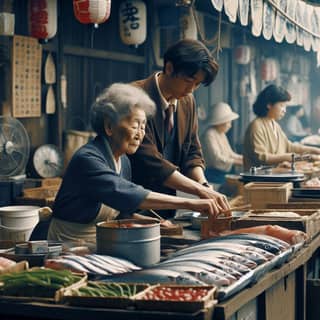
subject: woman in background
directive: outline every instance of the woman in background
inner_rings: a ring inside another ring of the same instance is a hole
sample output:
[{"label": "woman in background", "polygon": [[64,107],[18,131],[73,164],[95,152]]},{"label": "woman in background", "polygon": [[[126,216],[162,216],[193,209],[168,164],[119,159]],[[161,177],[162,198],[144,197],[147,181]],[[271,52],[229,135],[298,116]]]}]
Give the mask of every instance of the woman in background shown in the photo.
[{"label": "woman in background", "polygon": [[204,157],[206,164],[206,169],[205,174],[209,182],[214,184],[215,189],[218,189],[225,181],[225,175],[233,170],[235,165],[242,166],[243,162],[243,157],[232,150],[226,134],[232,128],[232,121],[239,117],[238,113],[233,112],[230,106],[224,102],[220,102],[212,106],[210,110],[207,123],[209,124],[201,137],[201,141]]},{"label": "woman in background", "polygon": [[277,165],[285,161],[291,161],[292,153],[302,154],[308,152],[313,160],[319,160],[320,148],[305,146],[296,143],[292,143],[287,137],[281,128],[278,122],[285,114],[288,101],[292,98],[287,90],[279,86],[273,85],[269,85],[260,92],[253,106],[253,110],[257,117],[249,125],[246,131],[243,148],[244,164],[245,169],[248,170],[253,166],[257,167],[263,165]]}]

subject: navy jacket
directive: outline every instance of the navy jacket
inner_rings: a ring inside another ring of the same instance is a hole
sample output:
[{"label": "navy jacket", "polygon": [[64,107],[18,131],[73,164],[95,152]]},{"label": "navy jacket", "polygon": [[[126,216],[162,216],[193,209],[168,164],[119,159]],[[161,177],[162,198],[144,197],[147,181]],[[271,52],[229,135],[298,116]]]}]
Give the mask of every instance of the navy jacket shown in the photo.
[{"label": "navy jacket", "polygon": [[142,187],[131,182],[131,169],[129,160],[126,155],[121,156],[121,169],[120,176],[116,173],[111,150],[106,138],[99,136],[92,141],[81,147],[73,156],[65,173],[62,184],[55,200],[53,208],[53,217],[71,222],[82,223],[86,224],[93,221],[96,217],[100,209],[102,203],[119,211],[120,211],[120,218],[125,217],[135,212],[150,191]]}]

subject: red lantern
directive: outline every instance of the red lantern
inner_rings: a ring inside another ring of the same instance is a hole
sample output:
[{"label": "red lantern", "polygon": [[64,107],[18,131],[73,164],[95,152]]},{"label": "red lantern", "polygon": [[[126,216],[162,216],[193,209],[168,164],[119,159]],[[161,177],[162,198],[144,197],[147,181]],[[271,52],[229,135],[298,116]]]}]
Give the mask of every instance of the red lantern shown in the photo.
[{"label": "red lantern", "polygon": [[111,0],[73,0],[73,8],[76,19],[81,23],[86,24],[93,23],[96,27],[100,24],[105,22],[109,18],[111,9]]},{"label": "red lantern", "polygon": [[29,0],[29,6],[28,10],[29,16],[29,32],[31,36],[40,39],[49,39],[55,36],[57,29],[57,4],[56,0]]},{"label": "red lantern", "polygon": [[261,79],[265,81],[272,81],[276,79],[278,75],[279,71],[278,64],[276,60],[272,58],[267,58],[262,62],[261,69]]}]

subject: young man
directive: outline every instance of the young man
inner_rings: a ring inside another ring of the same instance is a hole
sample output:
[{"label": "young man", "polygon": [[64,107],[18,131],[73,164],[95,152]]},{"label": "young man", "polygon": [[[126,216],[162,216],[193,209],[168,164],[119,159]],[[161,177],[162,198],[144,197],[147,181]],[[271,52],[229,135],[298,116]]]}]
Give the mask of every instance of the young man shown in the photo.
[{"label": "young man", "polygon": [[[184,39],[178,42],[170,47],[164,55],[164,64],[162,72],[156,72],[146,79],[134,82],[135,85],[144,89],[156,104],[157,109],[154,117],[147,122],[146,134],[142,144],[136,153],[130,157],[134,181],[152,190],[169,194],[175,194],[176,190],[192,194],[205,199],[214,199],[216,204],[216,213],[230,208],[225,196],[213,190],[208,184],[204,174],[204,162],[198,135],[198,124],[195,100],[192,93],[202,84],[206,86],[213,82],[218,71],[218,65],[207,48],[200,41]],[[160,212],[165,217],[171,217],[174,212]]]}]

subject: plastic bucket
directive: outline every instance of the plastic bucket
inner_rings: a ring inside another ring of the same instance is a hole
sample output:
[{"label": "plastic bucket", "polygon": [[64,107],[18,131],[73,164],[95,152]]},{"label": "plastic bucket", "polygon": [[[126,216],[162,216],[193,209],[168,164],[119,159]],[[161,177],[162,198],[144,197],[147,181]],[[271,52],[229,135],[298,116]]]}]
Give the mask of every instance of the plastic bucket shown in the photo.
[{"label": "plastic bucket", "polygon": [[28,241],[34,228],[39,221],[39,211],[40,207],[36,206],[8,206],[6,207],[0,207],[0,217],[1,221],[0,228],[0,240]]}]

